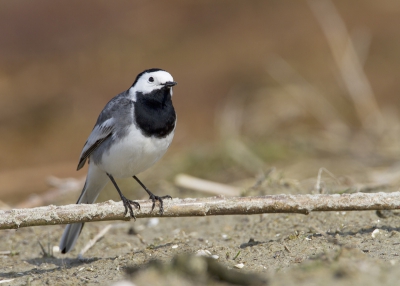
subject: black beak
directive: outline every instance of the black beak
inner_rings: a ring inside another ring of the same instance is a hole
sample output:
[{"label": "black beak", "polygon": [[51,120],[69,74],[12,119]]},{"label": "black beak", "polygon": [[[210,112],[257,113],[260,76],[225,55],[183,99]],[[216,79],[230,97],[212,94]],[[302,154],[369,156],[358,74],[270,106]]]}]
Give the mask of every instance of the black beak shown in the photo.
[{"label": "black beak", "polygon": [[169,81],[163,84],[163,85],[167,87],[172,87],[176,85],[178,83],[173,81]]}]

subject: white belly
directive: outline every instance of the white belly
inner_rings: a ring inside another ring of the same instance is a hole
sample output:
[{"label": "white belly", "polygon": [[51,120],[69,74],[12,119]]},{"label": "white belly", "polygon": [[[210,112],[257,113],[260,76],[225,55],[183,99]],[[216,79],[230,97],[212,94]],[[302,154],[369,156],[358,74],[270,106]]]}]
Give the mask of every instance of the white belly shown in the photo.
[{"label": "white belly", "polygon": [[145,137],[133,124],[127,136],[121,140],[116,142],[108,151],[103,154],[101,162],[98,166],[99,168],[117,178],[121,178],[130,177],[144,171],[156,163],[166,152],[173,138],[174,131],[170,133],[167,137],[163,138]]}]

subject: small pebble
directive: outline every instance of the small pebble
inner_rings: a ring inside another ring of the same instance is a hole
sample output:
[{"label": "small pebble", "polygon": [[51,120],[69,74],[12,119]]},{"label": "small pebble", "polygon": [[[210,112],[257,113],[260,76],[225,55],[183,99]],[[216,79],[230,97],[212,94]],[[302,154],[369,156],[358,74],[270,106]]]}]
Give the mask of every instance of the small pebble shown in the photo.
[{"label": "small pebble", "polygon": [[159,224],[159,219],[157,218],[153,218],[149,219],[149,220],[147,224],[147,227],[150,227],[148,228],[156,226]]},{"label": "small pebble", "polygon": [[174,249],[178,248],[178,244],[177,246],[176,244],[172,246],[172,249]]},{"label": "small pebble", "polygon": [[234,265],[235,268],[241,269],[245,266],[244,265],[243,263],[239,263],[239,264]]},{"label": "small pebble", "polygon": [[373,239],[374,238],[379,234],[379,231],[380,233],[379,229],[375,229],[372,233],[371,235]]},{"label": "small pebble", "polygon": [[196,256],[211,256],[211,252],[207,250],[201,250],[203,249],[199,250],[196,252]]}]

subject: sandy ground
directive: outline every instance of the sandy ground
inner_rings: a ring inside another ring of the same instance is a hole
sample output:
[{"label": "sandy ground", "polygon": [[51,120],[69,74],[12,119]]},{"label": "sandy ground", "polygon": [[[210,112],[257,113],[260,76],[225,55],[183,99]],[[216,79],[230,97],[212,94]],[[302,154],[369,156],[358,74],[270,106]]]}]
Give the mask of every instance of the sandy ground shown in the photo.
[{"label": "sandy ground", "polygon": [[[360,212],[337,212],[313,213],[309,215],[287,214],[266,214],[262,215],[189,218],[139,219],[135,222],[114,223],[109,232],[78,260],[77,255],[84,245],[108,224],[107,222],[86,224],[74,250],[66,255],[53,251],[53,246],[57,246],[64,226],[33,227],[16,230],[4,230],[0,232],[0,251],[11,251],[1,253],[0,281],[5,285],[110,285],[123,279],[131,281],[136,285],[229,285],[233,284],[252,285],[349,285],[396,285],[400,278],[398,269],[400,249],[399,217],[395,211],[377,214],[373,211]],[[272,193],[297,193],[302,192],[284,183],[281,187],[267,189]],[[262,193],[263,185],[256,191]]]}]

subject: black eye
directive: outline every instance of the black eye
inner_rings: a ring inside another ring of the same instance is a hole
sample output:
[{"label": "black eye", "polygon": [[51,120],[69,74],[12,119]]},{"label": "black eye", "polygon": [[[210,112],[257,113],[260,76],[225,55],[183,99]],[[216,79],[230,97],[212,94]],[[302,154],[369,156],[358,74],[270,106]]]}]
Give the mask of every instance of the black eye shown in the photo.
[{"label": "black eye", "polygon": [[152,77],[150,77],[149,80],[149,82],[154,82],[154,78]]}]

